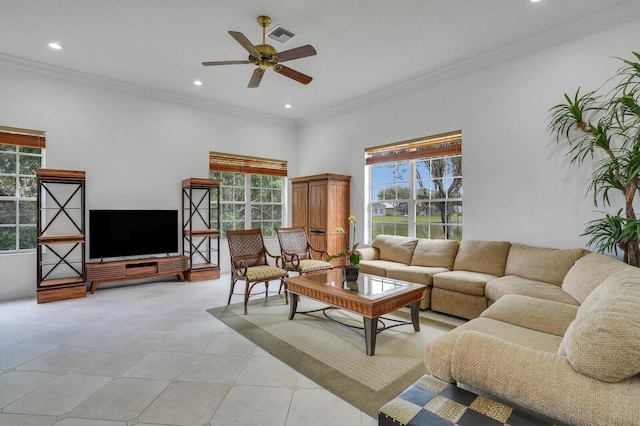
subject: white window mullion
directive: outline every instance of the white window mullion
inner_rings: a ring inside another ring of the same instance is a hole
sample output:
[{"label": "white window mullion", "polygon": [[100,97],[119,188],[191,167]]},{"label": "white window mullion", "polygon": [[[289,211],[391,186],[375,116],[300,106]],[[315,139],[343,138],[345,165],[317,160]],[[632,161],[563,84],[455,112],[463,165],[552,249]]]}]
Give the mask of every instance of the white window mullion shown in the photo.
[{"label": "white window mullion", "polygon": [[410,182],[409,182],[411,198],[408,202],[408,236],[415,237],[416,235],[416,203],[417,199],[416,184],[416,160],[409,160],[409,168]]},{"label": "white window mullion", "polygon": [[245,174],[245,207],[245,229],[252,229],[252,214],[253,206],[251,196],[251,174]]}]

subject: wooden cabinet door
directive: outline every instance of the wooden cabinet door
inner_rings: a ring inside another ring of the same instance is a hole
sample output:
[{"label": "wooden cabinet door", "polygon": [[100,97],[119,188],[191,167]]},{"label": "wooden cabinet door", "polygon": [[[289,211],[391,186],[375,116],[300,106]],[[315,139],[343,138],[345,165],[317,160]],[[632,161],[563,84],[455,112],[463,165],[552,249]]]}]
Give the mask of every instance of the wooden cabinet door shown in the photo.
[{"label": "wooden cabinet door", "polygon": [[322,180],[320,181],[314,181],[309,183],[309,233],[311,234],[326,235],[327,229],[327,180]]},{"label": "wooden cabinet door", "polygon": [[304,227],[309,234],[309,187],[308,183],[304,182],[302,183],[296,183],[292,184],[292,227]]},{"label": "wooden cabinet door", "polygon": [[[328,222],[327,231],[328,236],[327,240],[327,251],[331,254],[335,254],[343,250],[350,245],[351,239],[351,225],[348,221],[348,217],[350,213],[350,194],[348,182],[334,180],[329,182],[328,193],[329,203],[328,201],[327,220]],[[344,232],[337,232],[338,228],[344,229]]]}]

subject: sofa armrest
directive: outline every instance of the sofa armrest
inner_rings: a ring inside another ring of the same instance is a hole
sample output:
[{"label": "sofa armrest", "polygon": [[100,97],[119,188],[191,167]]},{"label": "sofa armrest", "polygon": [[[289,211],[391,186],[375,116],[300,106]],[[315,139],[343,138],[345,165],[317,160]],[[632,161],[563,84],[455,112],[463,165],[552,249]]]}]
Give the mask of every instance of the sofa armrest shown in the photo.
[{"label": "sofa armrest", "polygon": [[373,247],[361,247],[356,250],[357,251],[355,252],[360,254],[360,260],[378,260],[379,258],[379,250]]},{"label": "sofa armrest", "polygon": [[558,420],[574,424],[594,424],[619,425],[640,424],[640,379],[638,375],[617,383],[602,382],[576,372],[565,357],[552,353],[535,350],[512,343],[476,331],[465,331],[458,338],[454,347],[452,366],[452,375],[455,380],[477,391],[490,394]]},{"label": "sofa armrest", "polygon": [[527,296],[514,294],[509,294],[502,297],[479,316],[486,318],[490,318],[522,327],[558,336],[563,336],[568,327],[575,318],[579,307],[555,301],[545,300]]}]

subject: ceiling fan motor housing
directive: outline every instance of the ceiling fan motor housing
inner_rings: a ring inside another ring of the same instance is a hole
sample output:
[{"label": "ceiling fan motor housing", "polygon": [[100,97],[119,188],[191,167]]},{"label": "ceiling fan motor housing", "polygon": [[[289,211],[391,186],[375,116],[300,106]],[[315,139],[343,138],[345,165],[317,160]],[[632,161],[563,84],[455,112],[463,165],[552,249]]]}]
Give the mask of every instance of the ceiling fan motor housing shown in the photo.
[{"label": "ceiling fan motor housing", "polygon": [[261,53],[261,57],[258,58],[252,55],[249,55],[249,60],[256,63],[261,69],[265,70],[270,67],[277,65],[279,61],[277,57],[277,50],[270,45],[266,44],[261,44],[254,47]]}]

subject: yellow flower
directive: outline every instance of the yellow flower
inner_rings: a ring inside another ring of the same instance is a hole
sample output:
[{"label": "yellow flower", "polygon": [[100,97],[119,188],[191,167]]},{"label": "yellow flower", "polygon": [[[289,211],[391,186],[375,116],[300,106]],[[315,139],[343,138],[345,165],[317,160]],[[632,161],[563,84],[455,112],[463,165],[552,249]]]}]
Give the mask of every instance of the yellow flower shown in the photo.
[{"label": "yellow flower", "polygon": [[344,228],[342,227],[336,227],[336,232],[340,233],[344,233]]},{"label": "yellow flower", "polygon": [[356,221],[356,217],[354,215],[350,215],[348,218],[348,221],[353,224],[355,225]]}]

